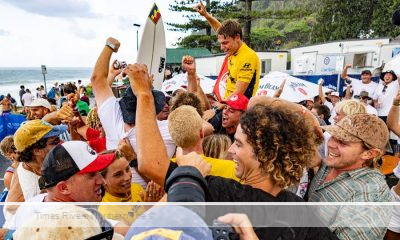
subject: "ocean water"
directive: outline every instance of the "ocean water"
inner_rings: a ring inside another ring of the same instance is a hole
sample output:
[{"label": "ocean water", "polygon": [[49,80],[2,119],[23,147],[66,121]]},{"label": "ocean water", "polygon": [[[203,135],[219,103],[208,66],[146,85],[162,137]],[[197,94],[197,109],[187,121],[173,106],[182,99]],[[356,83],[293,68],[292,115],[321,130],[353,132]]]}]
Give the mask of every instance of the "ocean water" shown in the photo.
[{"label": "ocean water", "polygon": [[[36,88],[44,84],[43,76],[41,71],[41,67],[33,68],[4,68],[0,67],[0,95],[5,95],[8,93],[17,100],[18,104],[20,104],[19,99],[19,95],[20,85],[24,85],[26,89],[30,89],[33,95],[36,95]],[[60,83],[75,82],[80,79],[84,85],[88,84],[90,81],[90,77],[92,73],[92,68],[57,68],[47,67],[46,82],[48,91],[56,82]]]}]

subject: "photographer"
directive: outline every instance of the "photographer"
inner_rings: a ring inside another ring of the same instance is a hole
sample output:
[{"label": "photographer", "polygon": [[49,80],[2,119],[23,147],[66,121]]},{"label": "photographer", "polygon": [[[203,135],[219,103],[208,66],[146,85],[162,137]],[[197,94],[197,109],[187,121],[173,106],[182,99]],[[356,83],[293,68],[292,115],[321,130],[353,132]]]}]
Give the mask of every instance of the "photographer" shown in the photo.
[{"label": "photographer", "polygon": [[[141,218],[134,222],[127,234],[127,240],[133,236],[139,236],[144,235],[148,236],[157,235],[161,236],[172,231],[183,231],[183,235],[198,239],[239,239],[258,239],[253,229],[250,221],[245,214],[235,214],[231,213],[218,218],[218,222],[209,229],[201,216],[204,216],[204,207],[200,205],[193,206],[173,206],[157,207],[150,209],[147,213],[151,216],[156,216],[152,219]],[[211,165],[203,160],[200,156],[193,152],[186,155],[182,155],[182,149],[178,147],[177,154],[177,161],[180,166],[175,169],[166,182],[165,189],[168,194],[168,202],[205,202],[205,194],[208,190],[207,181],[203,178],[211,171]],[[227,232],[218,231],[223,228]],[[190,166],[195,164],[198,168]],[[173,214],[175,218],[169,218]],[[157,232],[153,231],[157,228]]]}]

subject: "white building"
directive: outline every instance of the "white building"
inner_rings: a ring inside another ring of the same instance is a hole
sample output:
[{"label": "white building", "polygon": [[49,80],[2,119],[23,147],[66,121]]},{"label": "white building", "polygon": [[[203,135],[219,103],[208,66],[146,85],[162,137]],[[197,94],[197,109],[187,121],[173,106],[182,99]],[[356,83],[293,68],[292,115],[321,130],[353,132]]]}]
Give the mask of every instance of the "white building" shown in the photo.
[{"label": "white building", "polygon": [[[288,51],[270,51],[268,52],[256,52],[260,60],[261,72],[261,76],[262,76],[272,71],[287,71],[287,61]],[[203,57],[196,57],[196,64],[197,72],[202,75],[207,76],[218,76],[220,70],[224,60],[226,54],[218,54],[213,56]]]},{"label": "white building", "polygon": [[350,74],[359,74],[363,69],[368,69],[372,71],[377,68],[388,62],[396,55],[400,52],[400,41],[393,41],[388,38],[381,38],[382,39],[359,40],[361,39],[337,41],[327,43],[295,48],[291,49],[291,68],[293,75],[325,75],[336,74],[342,69],[345,64],[352,64],[352,68],[347,72]]}]

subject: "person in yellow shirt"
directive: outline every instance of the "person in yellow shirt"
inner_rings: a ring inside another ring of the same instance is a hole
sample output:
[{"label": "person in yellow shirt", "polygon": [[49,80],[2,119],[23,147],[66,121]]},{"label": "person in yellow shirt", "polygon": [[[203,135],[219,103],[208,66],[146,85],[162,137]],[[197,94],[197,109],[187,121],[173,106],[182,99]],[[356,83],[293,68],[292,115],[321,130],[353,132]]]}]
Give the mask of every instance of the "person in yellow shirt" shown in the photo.
[{"label": "person in yellow shirt", "polygon": [[[204,160],[212,165],[209,175],[222,177],[232,179],[238,181],[240,180],[234,175],[235,169],[235,165],[233,161],[213,158],[204,156],[203,153],[202,142],[203,144],[204,134],[202,124],[203,121],[201,117],[194,107],[186,105],[184,105],[177,108],[170,113],[168,119],[168,126],[171,137],[177,146],[182,148],[184,154],[186,154],[194,151],[202,156]],[[176,161],[173,158],[172,161]]]},{"label": "person in yellow shirt", "polygon": [[[115,157],[112,163],[105,169],[101,173],[104,179],[105,184],[104,185],[105,194],[102,199],[102,202],[113,202],[117,203],[122,202],[129,202],[136,203],[145,201],[150,202],[159,201],[158,196],[162,194],[161,190],[158,195],[154,194],[150,200],[149,196],[139,184],[131,183],[132,175],[129,164],[129,162],[119,151],[115,151]],[[140,215],[147,210],[141,205],[117,205],[100,205],[98,209],[101,214],[106,218],[121,221],[130,226]],[[154,183],[149,183],[148,188],[154,189]],[[108,151],[104,153],[110,152]]]},{"label": "person in yellow shirt", "polygon": [[228,58],[228,72],[226,86],[226,91],[224,97],[226,99],[233,94],[243,94],[249,99],[254,96],[259,86],[260,72],[260,61],[255,51],[253,50],[244,43],[242,39],[242,30],[240,25],[237,21],[231,20],[227,20],[221,23],[218,20],[208,13],[204,5],[201,2],[193,8],[196,11],[207,20],[216,33],[221,50],[224,51]]}]

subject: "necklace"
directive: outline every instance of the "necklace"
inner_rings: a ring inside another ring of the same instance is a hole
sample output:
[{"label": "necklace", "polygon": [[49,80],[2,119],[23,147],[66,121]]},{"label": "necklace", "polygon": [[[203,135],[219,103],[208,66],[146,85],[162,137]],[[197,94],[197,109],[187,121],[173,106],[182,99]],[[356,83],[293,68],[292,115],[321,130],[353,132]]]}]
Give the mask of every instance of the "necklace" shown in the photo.
[{"label": "necklace", "polygon": [[28,170],[32,172],[38,176],[41,176],[41,173],[37,171],[35,171],[35,169],[27,163],[25,162],[24,161],[23,166],[24,166],[26,170]]}]

